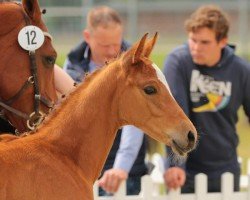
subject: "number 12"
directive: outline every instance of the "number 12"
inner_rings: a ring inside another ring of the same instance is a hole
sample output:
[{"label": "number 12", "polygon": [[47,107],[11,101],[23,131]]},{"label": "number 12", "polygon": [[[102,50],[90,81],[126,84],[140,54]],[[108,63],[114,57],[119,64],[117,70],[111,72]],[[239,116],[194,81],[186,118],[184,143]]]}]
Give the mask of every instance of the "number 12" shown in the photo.
[{"label": "number 12", "polygon": [[28,45],[34,45],[38,43],[35,41],[36,36],[36,32],[33,30],[29,32],[29,31],[26,32]]}]

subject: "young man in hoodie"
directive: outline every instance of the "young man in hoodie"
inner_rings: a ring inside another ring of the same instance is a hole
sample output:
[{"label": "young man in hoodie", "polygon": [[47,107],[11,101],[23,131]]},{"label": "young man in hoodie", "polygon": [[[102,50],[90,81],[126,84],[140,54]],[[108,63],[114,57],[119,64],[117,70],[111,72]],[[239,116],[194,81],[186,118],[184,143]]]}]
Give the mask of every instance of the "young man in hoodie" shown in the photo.
[{"label": "young man in hoodie", "polygon": [[239,192],[240,166],[237,159],[237,146],[239,141],[235,126],[238,120],[237,113],[238,109],[242,105],[247,116],[250,118],[250,65],[244,60],[234,54],[234,48],[228,45],[228,39],[229,21],[226,15],[219,7],[212,5],[207,5],[201,7],[194,12],[186,22],[185,26],[188,36],[188,40],[187,44],[181,45],[171,52],[165,61],[164,68],[164,73],[172,91],[174,97],[185,112],[196,126],[200,133],[199,143],[195,151],[191,152],[186,159],[184,166],[178,166],[172,163],[168,157],[167,162],[167,168],[164,175],[165,184],[169,189],[173,188],[182,187],[182,192],[187,193],[194,192],[194,176],[199,173],[205,173],[208,177],[208,192],[220,192],[221,176],[224,172],[231,172],[234,176],[234,190]]}]

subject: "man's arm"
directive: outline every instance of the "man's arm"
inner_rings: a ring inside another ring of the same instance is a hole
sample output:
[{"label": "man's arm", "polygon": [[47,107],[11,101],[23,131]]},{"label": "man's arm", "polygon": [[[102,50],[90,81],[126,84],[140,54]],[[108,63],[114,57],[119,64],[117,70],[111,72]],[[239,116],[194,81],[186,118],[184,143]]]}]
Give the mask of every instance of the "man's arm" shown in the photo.
[{"label": "man's arm", "polygon": [[129,172],[131,169],[137,157],[139,151],[141,147],[143,140],[143,131],[134,126],[130,125],[128,125],[123,127],[122,132],[120,145],[117,153],[116,156],[113,168],[123,169],[125,171]]},{"label": "man's arm", "polygon": [[64,71],[59,66],[55,64],[54,67],[54,78],[56,90],[58,94],[58,95],[65,94],[69,93],[74,87],[74,80]]},{"label": "man's arm", "polygon": [[104,173],[102,177],[99,181],[99,186],[100,186],[105,190],[108,192],[113,193],[117,191],[122,181],[127,179],[128,177],[129,172],[131,169],[137,157],[139,151],[141,147],[143,140],[143,132],[139,129],[133,126],[129,125],[123,127],[122,132],[120,145],[117,153],[116,156],[113,168],[106,171]]},{"label": "man's arm", "polygon": [[167,157],[165,161],[165,171],[163,175],[164,181],[168,189],[176,189],[183,186],[185,182],[186,178],[185,169],[185,159],[176,161],[174,157],[174,154],[170,147],[166,147],[166,153]]}]

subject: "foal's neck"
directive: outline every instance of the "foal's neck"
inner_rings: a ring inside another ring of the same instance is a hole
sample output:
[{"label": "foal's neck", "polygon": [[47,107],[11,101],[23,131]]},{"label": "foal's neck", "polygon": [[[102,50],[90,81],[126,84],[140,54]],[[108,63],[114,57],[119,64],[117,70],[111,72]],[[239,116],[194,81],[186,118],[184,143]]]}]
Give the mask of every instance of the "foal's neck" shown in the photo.
[{"label": "foal's neck", "polygon": [[58,111],[52,121],[48,123],[48,127],[47,132],[50,132],[47,137],[52,138],[52,143],[58,146],[61,146],[62,151],[66,151],[68,155],[82,170],[85,177],[87,177],[94,182],[99,176],[107,156],[114,140],[116,131],[121,125],[118,120],[118,102],[119,92],[117,88],[117,78],[116,78],[118,67],[113,66],[109,66],[109,68],[103,70],[94,76],[85,87],[85,83],[80,86],[62,106]]}]

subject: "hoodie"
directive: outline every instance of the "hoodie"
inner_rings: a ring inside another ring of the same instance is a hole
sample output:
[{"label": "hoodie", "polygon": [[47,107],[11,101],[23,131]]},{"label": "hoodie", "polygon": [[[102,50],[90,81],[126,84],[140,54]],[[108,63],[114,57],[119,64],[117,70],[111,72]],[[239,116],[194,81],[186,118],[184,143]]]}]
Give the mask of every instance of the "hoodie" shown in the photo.
[{"label": "hoodie", "polygon": [[164,66],[164,73],[175,98],[184,111],[189,117],[196,127],[200,136],[198,145],[196,149],[190,153],[186,161],[185,166],[187,173],[194,175],[201,173],[207,174],[209,178],[220,178],[221,174],[225,172],[229,172],[236,174],[240,174],[240,167],[237,158],[237,148],[239,141],[236,129],[236,124],[238,120],[237,112],[241,105],[242,105],[247,116],[250,120],[250,65],[244,60],[234,54],[234,49],[227,45],[222,51],[222,56],[220,60],[215,66],[211,67],[196,65],[193,61],[187,43],[172,51],[165,61]]}]

